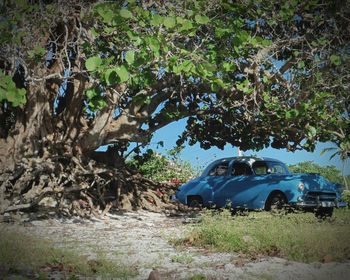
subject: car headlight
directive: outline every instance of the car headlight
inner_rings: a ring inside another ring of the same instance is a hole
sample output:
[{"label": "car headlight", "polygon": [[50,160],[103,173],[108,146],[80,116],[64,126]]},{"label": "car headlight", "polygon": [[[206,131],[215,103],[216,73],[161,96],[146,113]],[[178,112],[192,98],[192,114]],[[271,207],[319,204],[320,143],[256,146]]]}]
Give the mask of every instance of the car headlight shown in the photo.
[{"label": "car headlight", "polygon": [[300,182],[298,186],[298,191],[303,192],[305,188],[305,186],[303,182]]}]

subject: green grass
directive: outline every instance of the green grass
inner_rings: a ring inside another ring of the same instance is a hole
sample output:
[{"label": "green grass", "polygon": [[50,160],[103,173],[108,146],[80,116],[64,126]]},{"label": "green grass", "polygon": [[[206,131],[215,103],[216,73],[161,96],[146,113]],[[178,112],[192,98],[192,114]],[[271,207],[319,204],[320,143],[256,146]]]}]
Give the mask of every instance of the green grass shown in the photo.
[{"label": "green grass", "polygon": [[188,264],[192,262],[193,262],[193,260],[192,256],[183,254],[182,255],[178,255],[172,256],[171,260],[173,261],[171,262],[175,262],[183,264]]},{"label": "green grass", "polygon": [[191,280],[206,280],[207,279],[205,275],[201,274],[197,274],[192,276],[188,279]]},{"label": "green grass", "polygon": [[104,277],[126,279],[138,275],[135,268],[122,266],[107,259],[103,256],[99,256],[95,259],[91,260],[84,256],[79,255],[79,252],[66,249],[55,248],[49,241],[24,234],[17,231],[12,228],[11,229],[0,226],[0,269],[16,274],[20,275],[28,273],[38,273],[40,279],[45,279],[46,274],[45,269],[61,270],[66,275],[71,277],[67,279],[76,279],[74,275],[95,277],[99,276]]},{"label": "green grass", "polygon": [[228,209],[221,212],[207,211],[203,213],[202,222],[192,228],[184,239],[175,241],[175,244],[182,245],[184,244],[209,248],[215,251],[228,252],[240,252],[255,257],[261,255],[267,255],[278,256],[293,260],[305,262],[322,261],[326,256],[327,260],[338,261],[350,259],[350,211],[346,209],[337,209],[332,218],[320,221],[311,213],[302,213],[282,215],[277,216],[266,212],[252,212],[245,216],[232,216]]}]

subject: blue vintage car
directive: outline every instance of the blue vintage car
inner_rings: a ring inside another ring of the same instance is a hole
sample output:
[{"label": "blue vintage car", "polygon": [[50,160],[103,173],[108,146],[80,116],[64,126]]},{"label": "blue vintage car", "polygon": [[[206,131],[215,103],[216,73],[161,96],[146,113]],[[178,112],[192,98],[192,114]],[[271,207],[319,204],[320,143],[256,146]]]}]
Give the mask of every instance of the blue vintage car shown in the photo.
[{"label": "blue vintage car", "polygon": [[302,174],[295,174],[290,172],[285,164],[279,160],[268,158],[246,157],[231,157],[217,160],[210,164],[204,171],[202,175],[188,182],[180,187],[176,193],[176,198],[182,203],[193,207],[201,205],[205,207],[209,206],[224,207],[228,205],[234,208],[271,210],[273,208],[281,208],[285,205],[292,206],[309,210],[315,210],[317,215],[324,216],[331,216],[335,207],[342,207],[347,205],[341,199],[342,185],[331,183],[319,174],[308,173]]}]

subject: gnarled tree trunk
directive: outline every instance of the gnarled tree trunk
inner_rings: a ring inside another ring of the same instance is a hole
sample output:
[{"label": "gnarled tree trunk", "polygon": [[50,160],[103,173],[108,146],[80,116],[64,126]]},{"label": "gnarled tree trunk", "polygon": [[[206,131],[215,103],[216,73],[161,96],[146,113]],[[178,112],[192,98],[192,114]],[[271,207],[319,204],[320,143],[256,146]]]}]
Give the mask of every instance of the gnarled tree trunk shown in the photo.
[{"label": "gnarled tree trunk", "polygon": [[[79,14],[74,13],[76,6],[68,3],[68,7],[59,6],[65,16],[53,20],[43,34],[37,37],[40,41],[30,41],[30,36],[25,37],[26,48],[30,49],[38,45],[47,50],[46,61],[35,62],[32,58],[21,59],[20,65],[11,64],[7,57],[14,54],[3,49],[0,58],[2,69],[6,74],[11,75],[18,88],[25,88],[27,101],[22,107],[14,108],[4,102],[0,110],[0,216],[6,213],[29,212],[40,209],[46,209],[60,214],[87,216],[91,215],[100,216],[104,214],[112,207],[131,210],[141,208],[145,208],[158,211],[165,206],[166,195],[162,199],[157,195],[157,190],[165,187],[140,177],[135,171],[127,170],[122,155],[128,141],[148,141],[149,134],[141,130],[142,125],[156,108],[156,104],[150,104],[145,108],[132,103],[124,105],[123,112],[115,116],[115,109],[119,107],[125,86],[121,85],[112,92],[106,92],[108,102],[108,106],[97,112],[93,118],[88,118],[84,104],[86,99],[85,92],[93,83],[88,77],[84,68],[84,58],[80,53],[81,42],[85,41],[89,42],[88,33],[80,21]],[[99,147],[106,144],[115,144],[104,153],[94,151]],[[163,99],[170,95],[162,93]],[[79,11],[85,7],[79,6]]]}]

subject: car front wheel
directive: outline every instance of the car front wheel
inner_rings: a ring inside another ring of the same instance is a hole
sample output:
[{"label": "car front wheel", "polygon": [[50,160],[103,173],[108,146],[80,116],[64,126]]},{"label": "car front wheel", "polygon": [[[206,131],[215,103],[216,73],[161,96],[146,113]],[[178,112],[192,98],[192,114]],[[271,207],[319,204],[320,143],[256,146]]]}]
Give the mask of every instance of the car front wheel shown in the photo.
[{"label": "car front wheel", "polygon": [[270,211],[278,211],[282,209],[286,204],[287,202],[285,196],[281,193],[273,193],[275,194],[271,194],[266,203],[265,210]]},{"label": "car front wheel", "polygon": [[203,201],[201,197],[199,196],[191,196],[187,198],[187,204],[189,207],[196,208],[202,208],[203,204]]}]

